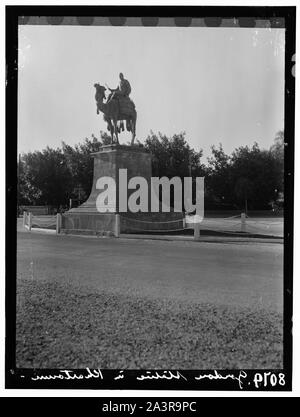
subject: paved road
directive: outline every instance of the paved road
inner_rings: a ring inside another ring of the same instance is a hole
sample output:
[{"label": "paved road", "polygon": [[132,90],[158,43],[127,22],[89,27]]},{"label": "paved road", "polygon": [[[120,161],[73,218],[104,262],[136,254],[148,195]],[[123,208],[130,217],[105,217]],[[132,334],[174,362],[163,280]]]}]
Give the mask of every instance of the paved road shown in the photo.
[{"label": "paved road", "polygon": [[135,294],[151,297],[169,298],[208,303],[260,307],[281,311],[282,307],[283,281],[283,245],[276,243],[240,243],[217,243],[178,241],[165,241],[83,237],[79,236],[48,235],[18,231],[17,261],[18,276],[21,278],[66,281],[75,285],[88,285],[98,291],[104,290],[116,293]]}]

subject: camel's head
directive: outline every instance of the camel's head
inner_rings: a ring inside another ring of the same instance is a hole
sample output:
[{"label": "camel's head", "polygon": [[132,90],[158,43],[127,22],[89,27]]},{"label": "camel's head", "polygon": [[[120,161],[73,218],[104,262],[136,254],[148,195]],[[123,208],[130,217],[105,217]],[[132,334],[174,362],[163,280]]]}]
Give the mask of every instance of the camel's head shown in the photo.
[{"label": "camel's head", "polygon": [[102,86],[98,83],[95,83],[94,86],[96,89],[96,91],[100,93],[104,96],[105,94],[106,87]]}]

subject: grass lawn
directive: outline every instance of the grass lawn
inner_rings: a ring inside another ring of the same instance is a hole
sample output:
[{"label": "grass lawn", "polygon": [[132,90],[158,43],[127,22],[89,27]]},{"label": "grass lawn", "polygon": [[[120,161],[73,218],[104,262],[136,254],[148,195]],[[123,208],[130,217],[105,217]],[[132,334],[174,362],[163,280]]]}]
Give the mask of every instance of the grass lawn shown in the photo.
[{"label": "grass lawn", "polygon": [[281,368],[283,359],[283,323],[281,314],[271,310],[249,307],[222,305],[176,299],[144,297],[129,294],[123,295],[103,290],[96,292],[87,286],[79,286],[65,282],[53,282],[42,280],[18,279],[17,284],[17,309],[16,360],[18,368],[82,368],[86,367],[108,369],[192,369]]}]

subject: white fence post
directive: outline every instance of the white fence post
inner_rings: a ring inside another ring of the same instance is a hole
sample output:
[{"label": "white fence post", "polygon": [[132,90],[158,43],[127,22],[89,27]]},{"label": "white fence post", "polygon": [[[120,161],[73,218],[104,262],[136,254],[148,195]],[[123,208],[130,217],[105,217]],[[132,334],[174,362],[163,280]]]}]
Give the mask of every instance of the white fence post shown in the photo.
[{"label": "white fence post", "polygon": [[28,217],[28,230],[31,231],[32,225],[32,214],[33,213],[29,212]]},{"label": "white fence post", "polygon": [[25,227],[26,223],[26,211],[23,211],[23,227]]},{"label": "white fence post", "polygon": [[246,232],[246,217],[245,213],[241,213],[241,232]]},{"label": "white fence post", "polygon": [[59,234],[61,230],[61,221],[62,217],[60,213],[57,213],[56,218],[56,234]]},{"label": "white fence post", "polygon": [[186,219],[187,218],[183,217],[183,223],[182,228],[185,229],[186,227]]},{"label": "white fence post", "polygon": [[117,214],[115,216],[115,237],[120,237],[120,216],[121,215]]},{"label": "white fence post", "polygon": [[195,224],[194,222],[194,240],[199,240],[200,238],[200,222],[196,222]]}]

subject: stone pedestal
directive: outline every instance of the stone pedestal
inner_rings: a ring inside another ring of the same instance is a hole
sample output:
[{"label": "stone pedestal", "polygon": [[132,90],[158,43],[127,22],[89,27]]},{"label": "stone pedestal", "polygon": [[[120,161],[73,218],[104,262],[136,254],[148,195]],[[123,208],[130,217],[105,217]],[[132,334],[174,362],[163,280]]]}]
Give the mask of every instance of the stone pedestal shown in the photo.
[{"label": "stone pedestal", "polygon": [[[127,169],[127,181],[136,176],[140,176],[146,179],[149,185],[149,193],[150,189],[152,171],[151,166],[151,155],[142,148],[137,146],[115,145],[102,146],[101,151],[91,154],[94,159],[94,175],[92,189],[89,197],[85,203],[64,213],[62,220],[62,233],[68,233],[91,234],[100,234],[103,232],[110,234],[115,234],[116,219],[116,213],[120,214],[120,233],[129,233],[150,232],[155,231],[160,232],[176,230],[183,228],[183,213],[147,213],[137,212],[139,213],[124,212],[120,211],[119,192],[119,169]],[[97,210],[96,201],[100,191],[96,187],[97,179],[105,176],[112,177],[116,183],[116,200],[111,208],[113,212],[105,213],[101,213]],[[128,198],[133,191],[127,190]]]}]

